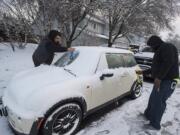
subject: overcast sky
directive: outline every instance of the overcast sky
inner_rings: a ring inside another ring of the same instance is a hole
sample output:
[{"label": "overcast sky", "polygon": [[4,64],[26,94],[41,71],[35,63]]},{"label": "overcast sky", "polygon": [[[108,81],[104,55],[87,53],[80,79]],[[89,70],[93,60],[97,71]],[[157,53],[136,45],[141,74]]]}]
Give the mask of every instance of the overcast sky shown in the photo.
[{"label": "overcast sky", "polygon": [[178,17],[175,22],[174,24],[175,26],[175,32],[179,34],[180,36],[180,17]]},{"label": "overcast sky", "polygon": [[[171,33],[180,35],[180,17],[178,17],[175,19],[176,20],[172,22],[174,29],[173,33],[172,31]],[[161,35],[163,39],[167,39],[168,31],[162,31],[160,35]]]}]

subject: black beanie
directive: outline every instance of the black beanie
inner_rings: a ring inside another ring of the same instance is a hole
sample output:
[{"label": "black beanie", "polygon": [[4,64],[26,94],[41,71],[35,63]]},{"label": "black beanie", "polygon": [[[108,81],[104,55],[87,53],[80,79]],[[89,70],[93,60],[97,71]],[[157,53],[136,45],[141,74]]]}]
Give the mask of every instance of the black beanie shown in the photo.
[{"label": "black beanie", "polygon": [[163,43],[162,39],[159,37],[155,35],[154,35],[152,36],[151,36],[147,42],[147,45],[152,47],[156,47],[162,45]]},{"label": "black beanie", "polygon": [[55,30],[51,30],[48,35],[48,38],[52,41],[54,42],[54,40],[56,36],[60,36],[61,38],[62,35],[59,31]]}]

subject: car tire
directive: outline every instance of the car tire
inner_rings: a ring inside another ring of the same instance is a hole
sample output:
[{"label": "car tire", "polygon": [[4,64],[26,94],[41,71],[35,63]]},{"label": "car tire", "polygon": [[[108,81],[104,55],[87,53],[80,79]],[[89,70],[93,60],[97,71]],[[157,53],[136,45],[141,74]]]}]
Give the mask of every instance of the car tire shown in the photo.
[{"label": "car tire", "polygon": [[141,96],[142,92],[142,83],[138,83],[137,80],[133,85],[131,89],[131,93],[130,97],[133,99],[135,99]]},{"label": "car tire", "polygon": [[77,132],[82,120],[82,110],[80,106],[78,104],[74,103],[68,103],[59,107],[53,111],[47,116],[42,128],[41,129],[41,134],[44,135],[54,135],[52,134],[59,135],[73,135]]}]

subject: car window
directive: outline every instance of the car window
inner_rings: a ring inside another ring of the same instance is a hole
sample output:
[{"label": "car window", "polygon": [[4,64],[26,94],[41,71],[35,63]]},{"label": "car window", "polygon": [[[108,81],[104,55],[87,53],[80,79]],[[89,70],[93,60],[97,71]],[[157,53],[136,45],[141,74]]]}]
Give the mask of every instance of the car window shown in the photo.
[{"label": "car window", "polygon": [[111,54],[113,53],[108,53],[107,55],[106,53],[107,65],[108,63],[108,68],[111,69],[117,68],[124,67],[124,62],[122,54],[113,54],[115,53]]},{"label": "car window", "polygon": [[61,58],[56,61],[58,62],[55,62],[55,65],[61,67],[62,67],[66,66],[70,64],[79,56],[79,52],[78,51],[75,51],[71,52],[66,52]]},{"label": "car window", "polygon": [[124,54],[123,56],[126,68],[127,67],[132,67],[137,65],[137,63],[133,55],[131,54]]},{"label": "car window", "polygon": [[107,61],[104,53],[100,58],[97,69],[97,71],[103,71],[104,69],[108,69]]}]

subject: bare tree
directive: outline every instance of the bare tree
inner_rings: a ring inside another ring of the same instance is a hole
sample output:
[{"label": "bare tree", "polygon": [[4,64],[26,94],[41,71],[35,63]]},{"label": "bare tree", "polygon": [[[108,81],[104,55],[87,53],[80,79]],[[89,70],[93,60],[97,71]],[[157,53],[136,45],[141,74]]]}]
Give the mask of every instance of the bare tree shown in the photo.
[{"label": "bare tree", "polygon": [[104,17],[108,20],[109,26],[109,37],[108,46],[111,47],[114,42],[119,38],[127,35],[130,33],[138,34],[140,35],[144,35],[154,33],[163,28],[167,28],[171,29],[170,22],[175,15],[176,7],[176,2],[178,1],[172,0],[122,0],[104,0],[101,4],[101,10]]},{"label": "bare tree", "polygon": [[[82,22],[86,19],[88,20],[88,15],[92,13],[96,9],[97,5],[98,7],[97,0],[60,0],[50,0],[52,1],[46,0],[11,0],[11,2],[4,2],[4,4],[8,9],[9,10],[8,15],[13,17],[21,24],[24,29],[29,27],[33,28],[36,34],[38,33],[41,37],[47,34],[50,30],[55,28],[59,28],[63,34],[65,38],[67,46],[70,47],[73,41],[77,39],[77,38],[82,32],[86,28],[87,24],[86,24],[82,26]],[[81,25],[81,28],[78,27]],[[27,33],[27,31],[24,32]]]},{"label": "bare tree", "polygon": [[173,44],[177,47],[177,48],[180,53],[180,36],[177,34],[169,33],[167,39],[167,41]]},{"label": "bare tree", "polygon": [[13,45],[15,42],[18,43],[18,48],[24,48],[27,44],[27,37],[31,35],[32,35],[32,29],[31,27],[32,21],[29,17],[27,13],[27,3],[26,5],[20,0],[14,0],[6,1],[4,0],[2,6],[1,4],[1,9],[4,9],[4,15],[2,20],[5,28],[6,29],[6,33],[8,37],[11,44],[11,46],[15,46]]},{"label": "bare tree", "polygon": [[[67,46],[70,47],[73,41],[77,39],[86,28],[88,24],[90,17],[89,15],[92,14],[98,5],[97,0],[60,0],[62,1],[58,1],[57,5],[58,6],[53,8],[56,9],[55,16],[57,22],[59,26],[58,26],[64,35],[66,42]],[[84,22],[86,18],[86,22],[83,26],[82,24],[83,20]]]}]

